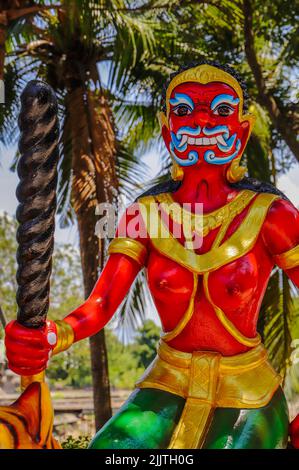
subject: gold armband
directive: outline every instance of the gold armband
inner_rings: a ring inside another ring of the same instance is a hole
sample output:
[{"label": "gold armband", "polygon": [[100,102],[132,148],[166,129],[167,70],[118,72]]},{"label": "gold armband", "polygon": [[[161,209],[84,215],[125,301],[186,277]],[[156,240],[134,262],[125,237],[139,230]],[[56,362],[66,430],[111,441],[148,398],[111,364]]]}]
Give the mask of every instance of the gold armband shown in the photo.
[{"label": "gold armband", "polygon": [[121,253],[126,255],[138,262],[142,266],[144,266],[147,254],[146,247],[140,242],[136,240],[128,238],[114,238],[111,242],[108,248],[108,254],[117,253]]},{"label": "gold armband", "polygon": [[57,343],[53,351],[53,354],[57,354],[68,349],[73,343],[74,341],[74,332],[72,327],[67,322],[58,320],[55,322],[57,330]]},{"label": "gold armband", "polygon": [[279,255],[274,255],[274,260],[277,265],[284,270],[286,270],[299,266],[299,244],[291,249]]}]

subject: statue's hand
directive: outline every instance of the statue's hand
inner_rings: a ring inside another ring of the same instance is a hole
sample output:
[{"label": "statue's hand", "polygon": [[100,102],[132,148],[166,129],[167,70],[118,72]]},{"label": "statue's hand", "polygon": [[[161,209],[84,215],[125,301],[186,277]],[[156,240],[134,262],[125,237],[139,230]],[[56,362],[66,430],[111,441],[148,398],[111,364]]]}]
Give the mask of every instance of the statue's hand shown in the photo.
[{"label": "statue's hand", "polygon": [[17,374],[25,376],[38,374],[46,368],[50,356],[57,342],[57,328],[55,322],[47,320],[45,325],[41,328],[34,329],[25,327],[20,324],[16,321],[9,322],[5,329],[5,339],[6,353],[8,361],[8,365],[11,370]]},{"label": "statue's hand", "polygon": [[295,419],[291,422],[289,432],[291,440],[291,443],[294,448],[299,449],[299,414],[298,414]]}]

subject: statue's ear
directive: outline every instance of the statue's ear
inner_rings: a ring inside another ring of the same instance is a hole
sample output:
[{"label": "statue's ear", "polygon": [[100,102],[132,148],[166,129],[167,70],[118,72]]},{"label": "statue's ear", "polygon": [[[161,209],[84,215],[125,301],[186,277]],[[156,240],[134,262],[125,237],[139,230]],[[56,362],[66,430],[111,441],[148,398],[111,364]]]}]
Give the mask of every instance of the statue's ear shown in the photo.
[{"label": "statue's ear", "polygon": [[169,151],[170,147],[171,136],[170,134],[167,117],[166,116],[162,111],[159,115],[159,118],[161,130],[161,134],[168,151]]},{"label": "statue's ear", "polygon": [[252,131],[255,121],[255,116],[254,116],[250,114],[243,116],[241,122],[242,133],[241,142],[241,152],[242,154],[244,150]]}]

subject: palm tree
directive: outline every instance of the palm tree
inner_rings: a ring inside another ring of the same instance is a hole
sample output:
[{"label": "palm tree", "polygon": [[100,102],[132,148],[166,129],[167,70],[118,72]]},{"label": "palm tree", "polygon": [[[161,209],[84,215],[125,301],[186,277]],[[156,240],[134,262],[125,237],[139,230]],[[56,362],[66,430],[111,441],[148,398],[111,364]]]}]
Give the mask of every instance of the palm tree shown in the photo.
[{"label": "palm tree", "polygon": [[26,21],[30,21],[33,16],[42,11],[52,9],[56,7],[56,5],[45,5],[43,1],[36,2],[32,0],[0,0],[0,80],[3,80],[4,76],[5,49],[5,45],[8,35],[14,31],[14,33],[18,34],[17,30],[20,22],[23,23],[22,30],[24,30],[24,24]]},{"label": "palm tree", "polygon": [[[142,2],[142,8],[132,8],[121,0],[94,2],[87,0],[62,0],[61,7],[53,11],[43,10],[32,23],[30,41],[18,42],[12,37],[8,41],[7,67],[15,79],[8,106],[9,110],[3,123],[5,131],[4,144],[15,139],[14,127],[17,110],[17,91],[30,76],[37,76],[48,82],[54,89],[58,97],[62,124],[60,177],[59,184],[59,205],[63,223],[76,218],[78,226],[85,297],[89,295],[96,281],[104,260],[104,242],[95,235],[94,231],[97,220],[95,209],[99,203],[111,202],[116,204],[116,197],[120,189],[118,181],[122,178],[131,183],[131,191],[143,174],[139,171],[133,170],[136,160],[121,141],[114,122],[112,101],[116,92],[123,101],[122,87],[128,76],[130,68],[153,53],[157,36],[161,33],[156,26],[159,22],[156,8],[152,8],[153,2]],[[103,330],[90,339],[96,427],[103,425],[111,415],[110,395],[105,334]],[[123,75],[110,92],[104,87],[100,64],[107,61],[114,64],[113,70]]]}]

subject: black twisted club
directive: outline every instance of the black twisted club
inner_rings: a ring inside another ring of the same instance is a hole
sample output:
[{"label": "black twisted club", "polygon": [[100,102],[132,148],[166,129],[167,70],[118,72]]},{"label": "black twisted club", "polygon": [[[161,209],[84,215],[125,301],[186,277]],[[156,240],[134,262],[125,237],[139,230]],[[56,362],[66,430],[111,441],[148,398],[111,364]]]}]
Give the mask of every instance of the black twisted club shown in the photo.
[{"label": "black twisted club", "polygon": [[17,319],[22,325],[33,328],[37,328],[43,325],[46,319],[49,305],[50,279],[52,264],[52,256],[54,241],[57,176],[57,167],[59,155],[58,145],[59,135],[58,110],[56,97],[51,87],[42,81],[34,80],[28,83],[21,96],[21,110],[18,122],[20,130],[19,148],[20,156],[17,169],[20,180],[16,193],[19,203],[16,214],[19,225],[17,232],[17,240],[18,244],[17,257],[18,266],[17,275],[18,288],[17,293],[18,314]]}]

